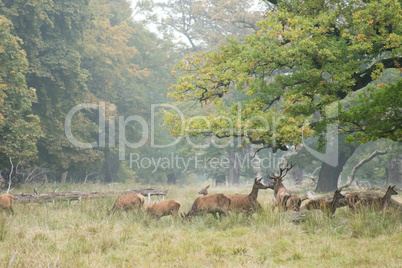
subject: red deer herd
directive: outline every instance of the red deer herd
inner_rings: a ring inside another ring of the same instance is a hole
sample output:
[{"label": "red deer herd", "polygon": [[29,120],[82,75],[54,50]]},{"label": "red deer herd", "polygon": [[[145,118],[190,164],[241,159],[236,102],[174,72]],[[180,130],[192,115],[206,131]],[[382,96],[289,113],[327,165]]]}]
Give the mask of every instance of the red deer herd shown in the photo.
[{"label": "red deer herd", "polygon": [[[185,219],[190,220],[196,215],[210,213],[216,218],[218,213],[221,216],[227,216],[230,211],[236,211],[246,213],[252,213],[258,211],[262,208],[257,199],[259,190],[272,189],[274,192],[275,205],[282,211],[300,211],[302,200],[299,196],[294,194],[282,184],[283,180],[287,173],[294,165],[289,165],[279,168],[279,175],[271,174],[267,177],[273,180],[267,185],[262,182],[262,178],[255,179],[250,194],[233,194],[227,195],[222,193],[212,194],[208,194],[209,185],[201,190],[198,194],[203,195],[196,198],[188,213],[180,215]],[[341,194],[341,190],[336,190],[331,200],[320,199],[316,200],[311,199],[306,202],[304,207],[308,210],[317,209],[321,210],[329,216],[333,215],[338,207],[346,204],[352,212],[357,212],[363,208],[370,208],[385,211],[390,203],[391,196],[398,194],[394,186],[389,186],[384,196],[380,197],[366,196],[359,193],[351,193],[346,196]],[[159,219],[164,216],[171,215],[175,217],[179,216],[179,211],[181,204],[178,200],[169,199],[160,202],[153,205],[149,205],[146,210],[148,216],[154,218]],[[141,211],[145,202],[145,197],[138,193],[134,193],[120,196],[106,214],[110,214],[118,210],[122,210],[127,211],[131,209]],[[9,193],[0,195],[0,209],[5,209],[14,215],[13,205],[14,197]]]}]

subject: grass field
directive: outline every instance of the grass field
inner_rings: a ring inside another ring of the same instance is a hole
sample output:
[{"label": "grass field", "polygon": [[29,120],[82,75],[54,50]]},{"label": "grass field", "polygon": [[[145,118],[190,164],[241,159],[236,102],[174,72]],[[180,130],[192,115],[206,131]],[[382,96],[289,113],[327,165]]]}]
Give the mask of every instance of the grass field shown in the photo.
[{"label": "grass field", "polygon": [[[106,217],[107,211],[113,204],[117,197],[102,198],[72,203],[63,202],[43,204],[15,204],[15,213],[13,217],[4,211],[0,211],[0,265],[7,268],[14,254],[13,267],[172,267],[344,267],[402,267],[402,214],[392,210],[387,211],[385,215],[369,211],[354,215],[345,208],[338,209],[332,219],[320,213],[313,212],[306,217],[305,221],[297,224],[292,223],[290,216],[272,209],[272,190],[260,191],[258,199],[264,209],[263,213],[249,216],[233,213],[226,218],[216,220],[210,215],[197,217],[191,222],[187,222],[167,216],[158,221],[147,218],[143,213],[121,212]],[[167,187],[169,191],[168,197],[182,202],[181,212],[188,212],[201,187]],[[112,186],[91,184],[86,186],[78,185],[60,186],[59,191],[79,190],[84,191],[103,191],[142,188],[137,185],[122,184]],[[211,188],[209,193],[249,193],[251,187],[239,188]],[[22,189],[15,189],[12,193],[19,193]]]}]

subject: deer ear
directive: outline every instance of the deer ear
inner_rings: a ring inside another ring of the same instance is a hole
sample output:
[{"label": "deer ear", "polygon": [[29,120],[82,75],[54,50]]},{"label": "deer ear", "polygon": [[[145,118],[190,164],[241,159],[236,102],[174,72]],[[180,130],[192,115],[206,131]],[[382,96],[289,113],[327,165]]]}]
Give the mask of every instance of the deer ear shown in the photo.
[{"label": "deer ear", "polygon": [[210,185],[209,185],[205,188],[208,189],[209,189]]}]

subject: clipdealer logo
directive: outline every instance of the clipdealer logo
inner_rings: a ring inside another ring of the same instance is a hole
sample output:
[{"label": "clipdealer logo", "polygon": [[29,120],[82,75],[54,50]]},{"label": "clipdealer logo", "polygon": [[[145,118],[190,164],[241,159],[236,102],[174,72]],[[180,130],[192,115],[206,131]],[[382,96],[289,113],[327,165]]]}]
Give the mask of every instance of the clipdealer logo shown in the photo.
[{"label": "clipdealer logo", "polygon": [[[237,144],[241,144],[241,135],[234,135],[234,124],[238,126],[242,126],[241,112],[241,102],[238,103],[237,118],[235,123],[229,118],[222,116],[217,118],[227,121],[229,126],[225,131],[231,134],[226,143],[222,144],[217,143],[213,135],[208,143],[200,144],[194,143],[189,135],[185,135],[186,124],[185,117],[182,111],[174,105],[168,104],[151,104],[151,118],[150,127],[143,117],[136,115],[126,117],[122,116],[109,116],[106,121],[106,109],[112,112],[116,110],[116,106],[111,104],[106,107],[106,102],[100,102],[97,104],[87,103],[79,104],[72,108],[67,115],[64,124],[66,138],[75,146],[81,148],[103,148],[107,146],[111,148],[119,148],[119,160],[125,160],[126,156],[126,148],[130,148],[135,149],[144,146],[149,140],[149,135],[151,148],[168,148],[177,144],[183,138],[187,139],[188,144],[195,148],[201,149],[206,148],[212,145],[218,148],[234,147],[234,136],[238,139]],[[166,144],[157,144],[155,136],[156,125],[155,118],[155,112],[157,108],[171,109],[177,113],[180,117],[181,123],[181,133],[173,142]],[[99,121],[98,125],[99,131],[98,142],[83,142],[74,137],[73,132],[71,127],[73,118],[77,113],[85,109],[91,109],[98,110],[99,116]],[[338,124],[332,123],[327,126],[326,137],[326,149],[324,154],[307,145],[303,137],[301,142],[308,152],[316,158],[334,167],[338,165]],[[277,124],[282,117],[275,118],[271,123],[265,118],[258,115],[247,120],[244,125],[244,134],[249,131],[264,132],[271,131],[275,134]],[[139,140],[135,142],[128,141],[126,135],[126,128],[129,123],[136,123],[140,125],[141,129],[141,136]],[[189,125],[195,120],[204,120],[208,128],[195,130],[195,131],[206,132],[211,131],[211,122],[205,117],[201,116],[197,116],[189,119]],[[337,109],[333,105],[326,107],[326,118],[333,118],[337,116]],[[249,127],[252,122],[258,120],[265,126],[256,130]],[[118,139],[116,145],[116,121],[118,124]],[[130,153],[130,162],[133,162],[133,157],[139,155]],[[312,121],[318,122],[322,117],[319,116]],[[106,143],[106,133],[108,133],[108,143]],[[259,146],[252,145],[254,148]]]}]

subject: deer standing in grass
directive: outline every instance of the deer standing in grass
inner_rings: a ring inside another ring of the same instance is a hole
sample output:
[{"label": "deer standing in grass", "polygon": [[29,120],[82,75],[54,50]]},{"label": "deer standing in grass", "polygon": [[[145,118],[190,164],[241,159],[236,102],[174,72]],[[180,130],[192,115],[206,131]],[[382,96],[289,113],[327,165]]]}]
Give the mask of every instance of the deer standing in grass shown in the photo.
[{"label": "deer standing in grass", "polygon": [[387,190],[387,191],[383,197],[379,197],[367,199],[362,199],[356,202],[354,206],[354,210],[359,209],[362,207],[364,207],[381,208],[384,212],[387,207],[392,195],[396,195],[398,194],[395,189],[395,184],[393,187],[389,186]]},{"label": "deer standing in grass", "polygon": [[149,205],[147,208],[147,213],[148,215],[156,218],[159,219],[164,216],[171,215],[175,217],[178,216],[178,212],[180,208],[181,204],[179,201],[171,199],[167,199],[169,200],[164,200],[160,202],[153,205]]},{"label": "deer standing in grass", "polygon": [[264,190],[268,188],[268,186],[261,182],[262,178],[258,179],[255,179],[254,182],[251,193],[247,195],[248,194],[243,194],[227,195],[231,198],[231,202],[230,209],[233,210],[241,211],[246,212],[251,212],[261,208],[261,205],[257,202],[259,188],[260,189],[264,189]]},{"label": "deer standing in grass", "polygon": [[13,196],[10,194],[7,193],[5,194],[0,195],[0,208],[5,209],[6,209],[13,215],[14,215],[13,204],[14,200],[14,196]]},{"label": "deer standing in grass", "polygon": [[320,200],[309,200],[305,205],[308,210],[315,209],[319,209],[326,213],[329,216],[334,214],[336,210],[337,206],[338,203],[340,199],[345,198],[345,196],[341,194],[341,190],[336,190],[333,197],[332,201]]},{"label": "deer standing in grass", "polygon": [[293,168],[294,164],[292,164],[283,168],[280,168],[280,172],[278,176],[276,176],[273,174],[267,176],[274,180],[266,187],[274,190],[274,195],[276,203],[280,210],[292,209],[298,211],[301,204],[301,200],[299,196],[295,195],[294,194],[292,198],[292,192],[285,187],[282,182],[288,171]]},{"label": "deer standing in grass", "polygon": [[129,194],[121,196],[120,196],[109,211],[109,214],[117,210],[123,210],[127,211],[131,209],[136,209],[141,210],[142,207],[145,201],[145,197],[142,194],[138,193],[131,193],[133,194]]},{"label": "deer standing in grass", "polygon": [[198,192],[198,194],[203,195],[203,196],[208,195],[208,190],[210,186],[210,185],[207,186],[203,188],[203,189]]},{"label": "deer standing in grass", "polygon": [[226,216],[228,212],[231,202],[231,198],[226,195],[221,193],[219,194],[210,194],[196,198],[191,208],[188,213],[181,217],[191,220],[193,216],[202,213],[209,213],[213,214],[215,218],[217,218],[216,213],[219,213],[220,216]]}]

